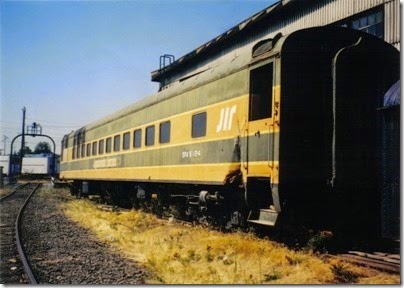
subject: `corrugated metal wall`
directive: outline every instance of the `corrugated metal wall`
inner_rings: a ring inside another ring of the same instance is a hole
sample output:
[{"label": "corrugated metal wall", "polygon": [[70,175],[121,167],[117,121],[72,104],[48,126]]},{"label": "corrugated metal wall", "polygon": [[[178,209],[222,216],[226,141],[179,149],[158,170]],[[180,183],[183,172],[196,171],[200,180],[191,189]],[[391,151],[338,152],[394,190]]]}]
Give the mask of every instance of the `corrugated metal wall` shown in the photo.
[{"label": "corrugated metal wall", "polygon": [[263,39],[273,37],[280,32],[285,35],[298,30],[315,26],[320,26],[332,24],[354,16],[358,14],[374,8],[384,6],[385,41],[391,43],[398,49],[400,48],[400,0],[325,0],[319,1],[307,10],[297,11],[288,17],[279,21],[274,25],[269,27],[265,33],[260,35],[254,35],[244,43],[240,43],[239,48],[246,49],[251,49],[256,42]]},{"label": "corrugated metal wall", "polygon": [[400,4],[399,0],[393,0],[395,1],[390,1],[386,3],[384,8],[385,16],[385,41],[394,45],[397,49],[401,50],[400,43],[400,32],[401,28],[400,21]]},{"label": "corrugated metal wall", "polygon": [[325,0],[323,1],[319,1],[306,11],[296,11],[296,14],[291,16],[277,24],[276,27],[269,27],[268,34],[261,38],[265,38],[272,37],[278,33],[288,34],[300,29],[308,28],[310,27],[327,25],[344,20],[365,11],[379,6],[384,5],[384,13],[385,17],[384,21],[385,25],[385,41],[394,45],[399,49],[400,39],[400,4],[399,0]]}]

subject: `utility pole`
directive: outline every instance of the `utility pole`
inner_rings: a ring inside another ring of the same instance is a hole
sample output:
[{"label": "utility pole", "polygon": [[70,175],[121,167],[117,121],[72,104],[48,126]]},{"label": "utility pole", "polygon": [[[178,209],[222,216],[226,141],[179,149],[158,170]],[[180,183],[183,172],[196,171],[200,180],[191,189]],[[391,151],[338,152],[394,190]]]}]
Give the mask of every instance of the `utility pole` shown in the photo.
[{"label": "utility pole", "polygon": [[22,167],[24,154],[25,142],[25,125],[26,109],[27,108],[23,107],[23,113],[22,130],[22,136],[21,147],[20,170],[20,175],[22,172]]},{"label": "utility pole", "polygon": [[23,111],[23,115],[22,128],[22,133],[21,150],[21,158],[24,157],[24,153],[25,139],[25,121],[26,113],[26,109],[24,106],[22,110]]}]

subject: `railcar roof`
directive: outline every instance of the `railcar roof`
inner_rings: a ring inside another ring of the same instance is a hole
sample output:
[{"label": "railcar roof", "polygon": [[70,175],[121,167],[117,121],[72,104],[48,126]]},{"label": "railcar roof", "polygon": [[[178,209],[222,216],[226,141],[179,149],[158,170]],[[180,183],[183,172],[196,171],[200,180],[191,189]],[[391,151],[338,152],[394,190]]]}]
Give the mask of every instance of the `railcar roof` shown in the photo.
[{"label": "railcar roof", "polygon": [[104,125],[114,120],[125,116],[158,103],[169,99],[179,94],[190,90],[219,78],[224,77],[237,71],[245,68],[251,60],[251,51],[250,53],[246,53],[235,58],[229,63],[219,65],[205,70],[205,71],[178,81],[167,89],[163,90],[145,98],[130,105],[97,121],[90,124],[80,129],[90,130],[102,125]]},{"label": "railcar roof", "polygon": [[[130,105],[97,121],[83,127],[69,134],[72,135],[93,129],[130,114],[158,103],[169,99],[181,93],[184,93],[197,87],[226,76],[241,70],[246,69],[248,65],[252,64],[252,51],[246,51],[245,53],[235,56],[232,60],[207,69],[203,71],[179,80],[168,88],[156,93]],[[276,54],[281,51],[284,40],[290,35],[284,35],[273,45],[275,45],[272,49],[263,55],[256,57],[255,62],[263,56],[266,58],[271,54]]]}]

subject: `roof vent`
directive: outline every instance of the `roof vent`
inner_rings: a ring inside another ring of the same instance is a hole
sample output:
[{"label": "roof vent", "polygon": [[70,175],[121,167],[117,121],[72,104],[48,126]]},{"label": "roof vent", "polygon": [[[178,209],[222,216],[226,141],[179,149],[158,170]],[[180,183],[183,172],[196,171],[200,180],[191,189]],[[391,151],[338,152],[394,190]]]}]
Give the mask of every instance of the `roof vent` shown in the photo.
[{"label": "roof vent", "polygon": [[252,57],[254,58],[265,53],[266,52],[271,51],[276,44],[278,40],[282,37],[282,33],[278,33],[274,38],[267,39],[260,41],[255,45],[254,46],[252,50]]}]

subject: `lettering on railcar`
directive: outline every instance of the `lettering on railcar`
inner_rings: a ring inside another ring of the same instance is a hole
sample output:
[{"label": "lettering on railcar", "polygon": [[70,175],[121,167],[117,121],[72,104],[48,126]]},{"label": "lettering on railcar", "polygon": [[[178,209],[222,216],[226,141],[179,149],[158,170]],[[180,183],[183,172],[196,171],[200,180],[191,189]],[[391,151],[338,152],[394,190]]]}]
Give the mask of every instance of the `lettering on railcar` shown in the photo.
[{"label": "lettering on railcar", "polygon": [[115,158],[107,158],[105,159],[95,160],[93,164],[93,168],[95,169],[104,168],[110,168],[119,167],[119,159]]},{"label": "lettering on railcar", "polygon": [[183,151],[182,154],[182,158],[193,158],[200,157],[201,155],[201,151],[199,150],[189,150],[187,151]]},{"label": "lettering on railcar", "polygon": [[233,105],[232,107],[228,107],[224,108],[221,109],[221,113],[219,123],[217,124],[216,131],[217,133],[223,131],[227,131],[231,130],[232,126],[233,119],[237,109],[237,105]]}]

